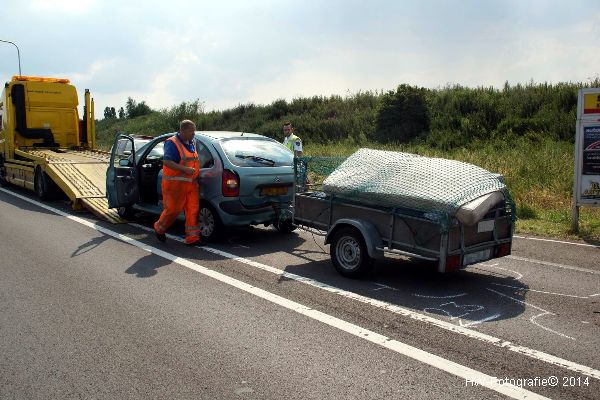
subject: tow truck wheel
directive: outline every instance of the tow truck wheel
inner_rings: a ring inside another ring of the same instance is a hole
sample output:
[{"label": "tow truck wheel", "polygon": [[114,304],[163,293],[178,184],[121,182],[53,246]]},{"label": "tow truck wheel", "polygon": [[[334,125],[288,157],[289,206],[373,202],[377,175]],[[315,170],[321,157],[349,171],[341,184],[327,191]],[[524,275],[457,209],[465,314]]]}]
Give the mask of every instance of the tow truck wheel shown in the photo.
[{"label": "tow truck wheel", "polygon": [[200,226],[201,232],[201,236],[202,240],[213,241],[219,238],[222,233],[222,224],[217,213],[208,205],[204,205],[201,203],[199,212],[198,223]]},{"label": "tow truck wheel", "polygon": [[331,242],[330,251],[331,258],[335,268],[341,275],[351,278],[359,278],[369,271],[372,265],[372,260],[368,253],[362,234],[357,229],[350,227],[344,227],[337,231],[334,235]]},{"label": "tow truck wheel", "polygon": [[35,171],[34,180],[34,189],[36,194],[40,200],[48,200],[52,197],[53,193],[53,189],[52,184],[46,173],[42,171],[40,167],[38,166]]},{"label": "tow truck wheel", "polygon": [[0,155],[0,185],[3,186],[7,186],[9,185],[9,181],[6,178],[6,170],[4,164],[4,160],[2,155]]}]

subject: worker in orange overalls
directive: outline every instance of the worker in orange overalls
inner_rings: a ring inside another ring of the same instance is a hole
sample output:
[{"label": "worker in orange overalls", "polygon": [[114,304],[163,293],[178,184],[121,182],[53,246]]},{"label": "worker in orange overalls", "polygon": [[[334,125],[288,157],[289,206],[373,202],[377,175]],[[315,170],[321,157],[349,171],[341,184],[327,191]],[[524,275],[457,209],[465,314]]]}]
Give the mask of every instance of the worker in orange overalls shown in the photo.
[{"label": "worker in orange overalls", "polygon": [[162,187],[163,203],[163,210],[158,221],[153,225],[157,238],[162,242],[166,241],[166,231],[173,223],[181,211],[185,211],[185,243],[189,245],[200,243],[200,227],[198,222],[199,204],[199,159],[194,145],[195,123],[189,120],[185,120],[180,123],[180,128],[178,133],[165,141],[164,150]]}]

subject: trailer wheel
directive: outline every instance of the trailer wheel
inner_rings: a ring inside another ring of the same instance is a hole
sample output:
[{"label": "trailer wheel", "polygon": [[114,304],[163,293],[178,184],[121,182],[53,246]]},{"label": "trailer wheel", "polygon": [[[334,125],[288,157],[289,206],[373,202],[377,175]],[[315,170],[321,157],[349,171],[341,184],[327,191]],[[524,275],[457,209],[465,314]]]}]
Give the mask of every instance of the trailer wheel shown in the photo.
[{"label": "trailer wheel", "polygon": [[57,192],[57,188],[53,181],[49,178],[45,172],[38,166],[35,171],[34,180],[34,189],[36,194],[40,200],[50,200],[56,197]]},{"label": "trailer wheel", "polygon": [[338,230],[334,235],[331,242],[330,251],[331,258],[335,268],[341,275],[351,278],[357,278],[362,276],[369,271],[372,265],[372,260],[368,253],[364,239],[362,235],[357,229],[350,227],[345,227]]}]

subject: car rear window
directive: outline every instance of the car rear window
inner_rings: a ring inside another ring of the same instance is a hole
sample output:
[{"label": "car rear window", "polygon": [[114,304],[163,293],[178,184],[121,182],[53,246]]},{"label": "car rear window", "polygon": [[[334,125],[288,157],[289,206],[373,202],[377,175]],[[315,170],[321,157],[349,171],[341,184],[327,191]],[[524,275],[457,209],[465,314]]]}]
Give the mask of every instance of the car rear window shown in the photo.
[{"label": "car rear window", "polygon": [[248,138],[235,138],[221,141],[221,145],[225,153],[232,164],[242,167],[288,166],[293,166],[293,154],[285,147],[279,143],[270,139]]}]

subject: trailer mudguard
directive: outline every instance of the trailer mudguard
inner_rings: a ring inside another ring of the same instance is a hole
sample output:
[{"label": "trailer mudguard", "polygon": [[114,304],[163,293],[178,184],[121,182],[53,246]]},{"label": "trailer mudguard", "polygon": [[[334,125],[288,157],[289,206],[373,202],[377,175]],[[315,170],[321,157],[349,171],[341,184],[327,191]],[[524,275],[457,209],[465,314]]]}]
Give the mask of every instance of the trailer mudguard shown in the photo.
[{"label": "trailer mudguard", "polygon": [[354,219],[344,218],[345,219],[340,219],[335,222],[325,237],[325,244],[330,244],[331,239],[338,229],[344,226],[351,226],[359,230],[363,237],[368,253],[371,258],[379,259],[384,258],[384,252],[380,250],[377,250],[377,247],[383,247],[381,236],[375,226],[370,222],[358,219]]}]

